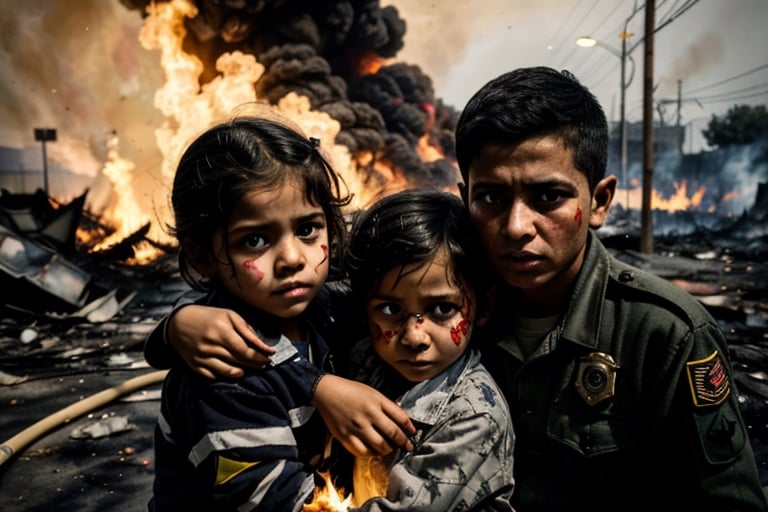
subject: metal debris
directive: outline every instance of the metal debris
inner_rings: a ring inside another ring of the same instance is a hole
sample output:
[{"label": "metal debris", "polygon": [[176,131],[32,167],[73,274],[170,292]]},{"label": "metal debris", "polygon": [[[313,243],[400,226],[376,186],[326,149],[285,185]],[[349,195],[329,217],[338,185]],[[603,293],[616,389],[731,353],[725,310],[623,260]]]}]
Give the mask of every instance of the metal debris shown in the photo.
[{"label": "metal debris", "polygon": [[137,425],[130,423],[127,416],[119,416],[111,415],[103,417],[96,421],[86,425],[76,428],[71,432],[69,437],[73,439],[95,439],[136,429]]}]

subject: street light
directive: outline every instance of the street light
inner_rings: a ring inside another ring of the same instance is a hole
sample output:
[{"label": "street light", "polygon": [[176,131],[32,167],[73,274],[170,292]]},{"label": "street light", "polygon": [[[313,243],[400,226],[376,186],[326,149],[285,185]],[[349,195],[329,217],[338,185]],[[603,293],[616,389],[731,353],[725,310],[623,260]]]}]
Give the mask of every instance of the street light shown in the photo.
[{"label": "street light", "polygon": [[[635,72],[635,64],[632,56],[628,54],[626,46],[626,40],[634,34],[630,32],[627,32],[626,28],[629,18],[625,24],[625,29],[619,36],[622,42],[620,51],[613,47],[589,36],[583,36],[577,39],[576,44],[581,47],[590,48],[597,45],[605,49],[614,55],[620,58],[621,62],[620,93],[620,152],[622,181],[626,190],[626,208],[629,209],[629,188],[627,168],[627,133],[625,97],[626,99],[626,90],[631,83]],[[632,67],[628,81],[626,78],[626,61],[628,57],[632,65]]]},{"label": "street light", "polygon": [[35,128],[34,131],[35,140],[42,142],[43,173],[44,175],[44,188],[46,195],[49,195],[48,178],[47,156],[46,151],[46,141],[56,142],[56,130],[51,128]]}]

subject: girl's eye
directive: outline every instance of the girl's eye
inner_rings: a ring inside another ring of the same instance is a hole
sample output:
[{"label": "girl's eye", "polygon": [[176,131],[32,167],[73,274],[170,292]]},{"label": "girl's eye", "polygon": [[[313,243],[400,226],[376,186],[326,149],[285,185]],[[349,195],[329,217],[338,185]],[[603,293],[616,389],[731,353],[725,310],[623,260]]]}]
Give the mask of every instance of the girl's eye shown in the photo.
[{"label": "girl's eye", "polygon": [[325,225],[321,223],[313,222],[309,222],[300,225],[296,230],[296,235],[301,238],[305,240],[313,240],[319,237],[321,231],[325,229]]},{"label": "girl's eye", "polygon": [[253,234],[245,237],[241,240],[242,246],[250,250],[262,250],[269,244],[266,238],[260,235]]},{"label": "girl's eye", "polygon": [[459,305],[448,302],[440,302],[432,305],[428,308],[427,313],[430,318],[437,322],[445,321],[451,319],[460,309]]},{"label": "girl's eye", "polygon": [[395,316],[400,315],[402,311],[402,307],[395,303],[381,303],[375,307],[375,310],[387,316]]}]

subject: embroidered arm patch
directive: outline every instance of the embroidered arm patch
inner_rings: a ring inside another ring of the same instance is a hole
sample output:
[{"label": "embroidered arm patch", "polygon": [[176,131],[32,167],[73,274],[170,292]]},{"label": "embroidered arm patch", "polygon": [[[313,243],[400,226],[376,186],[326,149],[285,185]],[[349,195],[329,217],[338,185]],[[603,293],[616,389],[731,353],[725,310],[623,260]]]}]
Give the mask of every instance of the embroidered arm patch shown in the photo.
[{"label": "embroidered arm patch", "polygon": [[717,349],[709,356],[703,359],[686,363],[687,374],[692,396],[694,407],[705,407],[720,404],[729,396],[731,388],[728,373]]}]

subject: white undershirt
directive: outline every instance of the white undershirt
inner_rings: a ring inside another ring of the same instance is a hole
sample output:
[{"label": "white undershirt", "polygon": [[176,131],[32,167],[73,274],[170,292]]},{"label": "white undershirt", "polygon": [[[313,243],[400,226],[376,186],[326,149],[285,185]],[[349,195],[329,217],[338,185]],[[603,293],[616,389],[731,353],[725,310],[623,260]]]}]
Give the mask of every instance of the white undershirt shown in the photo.
[{"label": "white undershirt", "polygon": [[514,338],[524,358],[527,359],[537,350],[546,336],[556,325],[560,317],[560,314],[542,317],[526,317],[515,313],[513,322],[514,328]]}]

